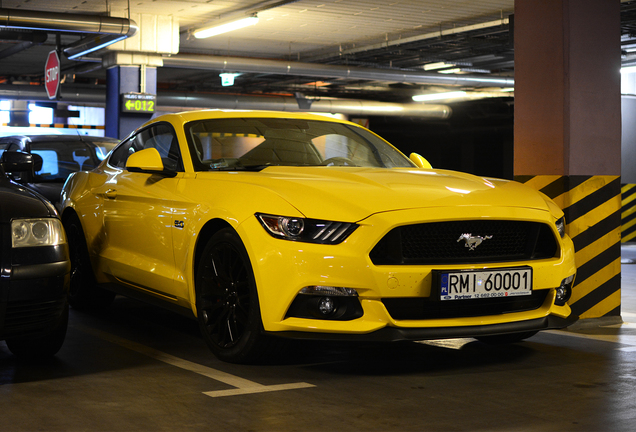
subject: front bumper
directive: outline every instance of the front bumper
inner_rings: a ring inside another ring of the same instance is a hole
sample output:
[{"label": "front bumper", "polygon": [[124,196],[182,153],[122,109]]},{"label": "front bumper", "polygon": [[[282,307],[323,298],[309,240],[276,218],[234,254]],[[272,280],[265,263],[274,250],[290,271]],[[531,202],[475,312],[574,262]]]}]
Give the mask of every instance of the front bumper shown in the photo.
[{"label": "front bumper", "polygon": [[67,245],[37,248],[27,248],[31,250],[12,251],[12,261],[9,272],[4,272],[5,277],[0,278],[0,340],[11,338],[27,338],[44,336],[55,328],[62,317],[67,304],[71,265]]},{"label": "front bumper", "polygon": [[570,317],[566,319],[555,316],[550,316],[519,322],[506,322],[498,324],[487,325],[452,327],[399,328],[393,327],[385,327],[370,333],[362,334],[334,333],[322,333],[295,331],[270,332],[276,336],[295,339],[315,339],[335,341],[386,342],[427,340],[476,337],[554,329],[562,329],[576,322],[577,317]]},{"label": "front bumper", "polygon": [[[373,340],[430,339],[451,337],[478,336],[566,327],[576,320],[567,304],[560,306],[554,305],[556,290],[564,279],[576,273],[573,245],[569,237],[560,238],[554,229],[561,253],[556,257],[547,259],[484,264],[438,265],[374,265],[369,257],[370,252],[378,241],[395,226],[417,223],[487,217],[511,220],[528,220],[554,225],[551,215],[544,211],[529,209],[511,209],[476,206],[462,209],[460,215],[457,207],[406,210],[374,215],[363,221],[347,240],[338,245],[320,245],[273,239],[267,234],[254,217],[244,222],[239,228],[252,262],[258,290],[264,329],[268,332],[296,337],[301,334],[305,337],[369,339]],[[480,312],[448,317],[421,317],[417,319],[398,319],[390,313],[383,301],[390,299],[412,299],[416,301],[435,301],[434,275],[436,270],[497,269],[521,266],[532,266],[533,291],[543,290],[542,300],[533,309],[515,310],[505,313]],[[288,311],[301,289],[308,286],[330,286],[356,289],[363,316],[342,320],[317,319],[309,317],[289,316]]]}]

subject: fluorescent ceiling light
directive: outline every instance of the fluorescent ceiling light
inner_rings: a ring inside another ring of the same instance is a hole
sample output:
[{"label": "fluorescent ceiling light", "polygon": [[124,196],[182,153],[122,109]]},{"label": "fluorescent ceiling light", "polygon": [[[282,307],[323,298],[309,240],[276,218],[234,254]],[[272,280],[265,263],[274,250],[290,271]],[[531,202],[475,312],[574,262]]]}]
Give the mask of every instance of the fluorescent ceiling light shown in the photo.
[{"label": "fluorescent ceiling light", "polygon": [[436,93],[420,95],[413,96],[412,99],[419,102],[425,101],[438,100],[454,98],[458,98],[465,97],[467,94],[463,91],[458,91],[454,92],[450,92]]},{"label": "fluorescent ceiling light", "polygon": [[428,71],[429,70],[433,70],[440,69],[448,67],[453,67],[456,65],[455,64],[443,62],[437,62],[435,63],[431,63],[424,65],[424,70]]},{"label": "fluorescent ceiling light", "polygon": [[439,70],[438,73],[447,74],[449,74],[458,73],[462,71],[460,68],[455,68],[451,69]]},{"label": "fluorescent ceiling light", "polygon": [[248,17],[242,19],[224,24],[211,27],[203,28],[195,31],[193,34],[198,39],[211,37],[220,34],[235,30],[249,26],[258,23],[259,19],[256,15]]},{"label": "fluorescent ceiling light", "polygon": [[511,88],[503,88],[499,91],[504,92],[514,92],[514,87],[509,87]]}]

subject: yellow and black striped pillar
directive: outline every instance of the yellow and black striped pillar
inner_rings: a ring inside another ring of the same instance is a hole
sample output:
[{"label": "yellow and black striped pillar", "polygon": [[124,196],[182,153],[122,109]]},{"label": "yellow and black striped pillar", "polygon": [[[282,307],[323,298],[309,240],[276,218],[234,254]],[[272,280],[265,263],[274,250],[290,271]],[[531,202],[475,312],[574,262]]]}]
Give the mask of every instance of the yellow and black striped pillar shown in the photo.
[{"label": "yellow and black striped pillar", "polygon": [[572,297],[569,302],[573,312],[581,318],[596,318],[620,315],[621,291],[621,268],[620,264],[621,250],[621,191],[620,176],[569,176],[549,175],[525,176],[514,176],[516,180],[542,192],[555,201],[565,213],[566,223],[566,231],[573,241],[575,248],[575,259],[577,271]]},{"label": "yellow and black striped pillar", "polygon": [[622,207],[621,218],[621,225],[622,235],[621,240],[623,243],[627,242],[636,241],[636,184],[623,184],[621,190]]}]

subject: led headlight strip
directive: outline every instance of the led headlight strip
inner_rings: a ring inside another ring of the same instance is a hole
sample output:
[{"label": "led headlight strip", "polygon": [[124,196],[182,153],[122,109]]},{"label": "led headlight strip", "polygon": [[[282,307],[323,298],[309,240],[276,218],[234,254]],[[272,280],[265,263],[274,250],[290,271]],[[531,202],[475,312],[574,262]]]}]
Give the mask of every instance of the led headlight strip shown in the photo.
[{"label": "led headlight strip", "polygon": [[338,244],[345,240],[359,225],[350,223],[302,218],[273,215],[257,213],[256,217],[269,234],[276,238],[295,241],[324,244]]}]

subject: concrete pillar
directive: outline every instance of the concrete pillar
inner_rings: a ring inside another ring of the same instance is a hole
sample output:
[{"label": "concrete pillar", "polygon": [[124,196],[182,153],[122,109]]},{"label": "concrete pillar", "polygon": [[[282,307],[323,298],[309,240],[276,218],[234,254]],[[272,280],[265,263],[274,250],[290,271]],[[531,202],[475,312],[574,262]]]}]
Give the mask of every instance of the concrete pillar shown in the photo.
[{"label": "concrete pillar", "polygon": [[122,139],[139,126],[152,118],[152,113],[122,113],[121,105],[122,101],[121,95],[125,93],[140,93],[142,90],[142,74],[145,74],[145,89],[144,93],[156,94],[157,79],[156,78],[157,74],[156,67],[145,67],[133,65],[125,66],[114,66],[107,69],[107,90],[105,120],[105,135],[111,137]]},{"label": "concrete pillar", "polygon": [[567,229],[576,247],[577,274],[573,297],[569,302],[574,312],[582,318],[616,317],[620,315],[620,179],[621,157],[620,42],[620,2],[604,0],[515,0],[515,85],[514,164],[515,178],[546,193],[560,205],[566,215]]}]

